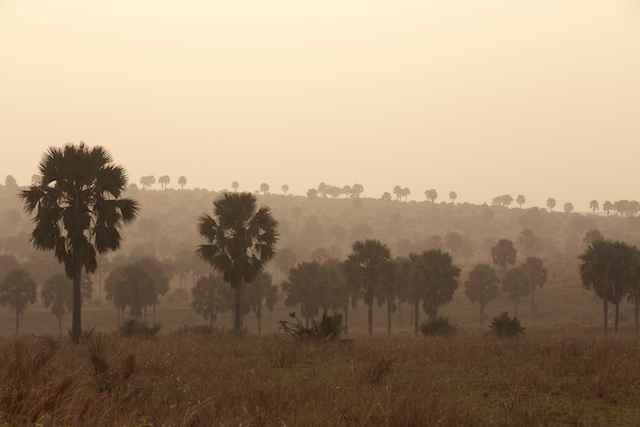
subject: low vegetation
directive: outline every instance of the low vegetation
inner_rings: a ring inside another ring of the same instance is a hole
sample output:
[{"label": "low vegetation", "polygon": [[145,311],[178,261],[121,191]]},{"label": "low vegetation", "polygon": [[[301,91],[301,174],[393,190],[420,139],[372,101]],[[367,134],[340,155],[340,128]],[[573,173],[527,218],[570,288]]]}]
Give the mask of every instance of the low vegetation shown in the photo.
[{"label": "low vegetation", "polygon": [[636,338],[554,335],[527,335],[518,340],[500,340],[491,336],[442,338],[393,337],[389,338],[358,336],[347,346],[338,341],[322,342],[289,340],[283,333],[238,339],[231,334],[197,335],[162,335],[153,340],[137,340],[96,332],[86,335],[78,346],[65,339],[27,338],[0,341],[0,425],[145,426],[224,425],[302,426],[439,425],[448,426],[471,425],[634,425],[640,417],[636,394],[640,383],[640,359],[628,356],[640,353],[640,342]]}]

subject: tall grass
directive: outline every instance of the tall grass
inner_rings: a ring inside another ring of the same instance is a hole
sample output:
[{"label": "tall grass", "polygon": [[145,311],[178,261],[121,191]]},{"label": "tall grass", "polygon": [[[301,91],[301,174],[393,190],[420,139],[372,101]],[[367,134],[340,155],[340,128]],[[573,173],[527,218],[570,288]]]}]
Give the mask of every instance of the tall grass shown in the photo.
[{"label": "tall grass", "polygon": [[581,336],[526,336],[516,340],[500,340],[490,337],[421,338],[417,337],[370,338],[356,335],[352,342],[295,342],[280,334],[236,338],[222,334],[203,336],[195,334],[164,335],[152,340],[126,339],[96,332],[79,345],[47,338],[28,338],[0,341],[0,423],[12,426],[34,425],[57,426],[238,426],[297,426],[568,425],[635,425],[640,416],[637,398],[640,388],[640,340],[630,337],[605,338]]}]

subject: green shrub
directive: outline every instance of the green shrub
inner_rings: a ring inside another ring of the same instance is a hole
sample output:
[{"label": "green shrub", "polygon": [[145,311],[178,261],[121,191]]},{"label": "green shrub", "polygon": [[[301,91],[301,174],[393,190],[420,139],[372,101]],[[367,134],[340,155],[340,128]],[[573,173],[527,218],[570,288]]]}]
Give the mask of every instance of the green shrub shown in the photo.
[{"label": "green shrub", "polygon": [[517,317],[511,318],[507,312],[503,312],[498,316],[494,317],[489,327],[493,334],[500,338],[513,338],[518,336],[524,333],[525,328],[521,326],[520,322]]},{"label": "green shrub", "polygon": [[154,337],[160,330],[161,326],[158,324],[151,326],[144,322],[136,319],[128,319],[118,328],[118,332],[122,337],[133,338],[150,339]]},{"label": "green shrub", "polygon": [[428,336],[439,336],[443,337],[452,336],[457,334],[457,325],[450,322],[448,318],[441,317],[437,317],[437,318],[429,320],[425,322],[420,326],[420,330],[423,335]]}]

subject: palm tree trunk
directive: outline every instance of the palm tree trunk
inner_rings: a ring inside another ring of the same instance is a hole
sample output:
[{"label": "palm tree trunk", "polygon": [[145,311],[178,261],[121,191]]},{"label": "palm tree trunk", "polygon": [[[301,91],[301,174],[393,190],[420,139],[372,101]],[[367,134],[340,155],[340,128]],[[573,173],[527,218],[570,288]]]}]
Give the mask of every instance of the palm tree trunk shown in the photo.
[{"label": "palm tree trunk", "polygon": [[242,307],[243,289],[243,281],[241,280],[236,284],[235,289],[234,314],[234,332],[241,332],[243,325]]},{"label": "palm tree trunk", "polygon": [[617,334],[618,330],[619,312],[620,301],[615,304],[615,315],[614,330],[614,334]]},{"label": "palm tree trunk", "polygon": [[261,334],[261,317],[262,317],[261,313],[256,315],[257,318],[258,334]]},{"label": "palm tree trunk", "polygon": [[19,334],[19,311],[20,310],[16,309],[16,336],[20,335]]},{"label": "palm tree trunk", "polygon": [[82,330],[81,321],[82,289],[81,285],[82,275],[82,255],[79,243],[77,242],[73,242],[74,272],[73,277],[73,285],[72,330],[72,339],[75,344],[79,343]]},{"label": "palm tree trunk", "polygon": [[387,298],[387,315],[388,321],[387,319],[388,334],[390,337],[391,333],[391,322],[392,306],[391,299],[389,298]]},{"label": "palm tree trunk", "polygon": [[368,334],[371,335],[372,335],[373,312],[373,300],[372,302],[368,304],[368,311],[367,315],[368,321]]},{"label": "palm tree trunk", "polygon": [[480,325],[483,326],[484,324],[484,318],[485,306],[484,302],[480,302]]},{"label": "palm tree trunk", "polygon": [[347,297],[347,301],[344,307],[344,314],[345,312],[344,319],[344,328],[345,336],[349,335],[348,334],[349,316],[349,301]]},{"label": "palm tree trunk", "polygon": [[414,304],[414,332],[417,336],[419,329],[419,301],[416,301]]},{"label": "palm tree trunk", "polygon": [[635,329],[636,335],[639,331],[640,317],[640,302],[637,297],[635,298],[634,299],[634,311]]},{"label": "palm tree trunk", "polygon": [[534,298],[534,296],[535,286],[532,286],[531,289],[531,312],[533,313],[535,309]]},{"label": "palm tree trunk", "polygon": [[61,321],[62,317],[58,317],[59,334],[60,339],[62,336],[62,323]]},{"label": "palm tree trunk", "polygon": [[152,313],[153,325],[156,325],[156,309],[157,305],[155,304],[153,304],[153,309]]},{"label": "palm tree trunk", "polygon": [[606,298],[603,298],[603,303],[604,323],[604,331],[606,335],[608,332],[608,302]]}]

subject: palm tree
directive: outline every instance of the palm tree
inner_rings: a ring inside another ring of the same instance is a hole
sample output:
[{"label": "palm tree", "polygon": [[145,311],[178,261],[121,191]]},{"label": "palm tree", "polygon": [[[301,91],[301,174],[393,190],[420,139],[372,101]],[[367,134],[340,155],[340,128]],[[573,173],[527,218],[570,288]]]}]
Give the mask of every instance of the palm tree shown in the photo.
[{"label": "palm tree", "polygon": [[417,262],[414,266],[414,278],[419,289],[418,294],[423,302],[423,308],[430,320],[436,319],[438,308],[450,302],[454,293],[458,286],[458,279],[461,269],[454,265],[451,255],[447,252],[437,249],[431,249],[423,252],[418,258]]},{"label": "palm tree", "polygon": [[28,272],[24,268],[19,268],[8,273],[0,283],[0,306],[8,306],[14,310],[16,314],[16,336],[19,332],[19,320],[21,315],[29,304],[34,304],[36,300],[36,289],[37,285]]},{"label": "palm tree", "polygon": [[262,191],[265,195],[269,192],[270,188],[269,184],[265,183],[262,183],[260,186],[260,191]]},{"label": "palm tree", "polygon": [[438,195],[437,191],[434,189],[429,189],[424,192],[426,198],[433,203],[437,199]]},{"label": "palm tree", "polygon": [[207,244],[200,245],[196,251],[200,258],[207,262],[223,274],[223,280],[231,285],[235,292],[234,309],[234,330],[239,333],[242,328],[242,309],[244,284],[251,282],[256,275],[262,271],[266,262],[273,258],[278,240],[277,227],[278,223],[273,217],[269,207],[263,206],[257,209],[257,199],[252,193],[225,193],[218,200],[214,201],[214,218],[206,214],[199,218],[199,234],[206,239]]},{"label": "palm tree", "polygon": [[639,257],[637,248],[620,241],[599,239],[592,242],[579,257],[581,261],[580,272],[583,285],[586,289],[593,289],[596,295],[603,300],[604,331],[608,332],[608,302],[614,304],[615,310],[614,330],[617,334],[619,315],[619,306],[623,296],[628,293],[639,280]]},{"label": "palm tree", "polygon": [[217,318],[217,314],[227,311],[228,305],[224,293],[224,282],[219,274],[210,274],[205,276],[201,276],[197,281],[195,286],[191,290],[193,299],[191,305],[195,312],[203,317],[204,319],[209,321],[209,326],[213,328],[213,323]]},{"label": "palm tree", "polygon": [[480,324],[484,326],[484,314],[486,304],[494,300],[499,295],[499,289],[498,285],[500,281],[495,271],[490,265],[481,263],[476,265],[469,274],[469,277],[465,284],[467,298],[473,303],[478,302],[480,306]]},{"label": "palm tree", "polygon": [[531,295],[531,311],[533,312],[535,308],[534,298],[536,287],[543,287],[547,280],[547,269],[544,267],[542,259],[538,257],[528,257],[520,267],[525,274],[529,287]]},{"label": "palm tree", "polygon": [[289,186],[286,184],[285,183],[282,187],[282,192],[283,190],[284,195],[288,195],[287,194],[289,191]]},{"label": "palm tree", "polygon": [[282,289],[286,296],[285,303],[288,307],[294,307],[300,304],[300,313],[305,320],[305,327],[309,328],[311,320],[319,314],[320,308],[328,306],[331,289],[324,270],[321,264],[316,261],[298,263],[296,267],[290,269],[289,278],[281,284]]},{"label": "palm tree", "polygon": [[182,190],[187,183],[187,180],[185,176],[180,176],[178,180],[178,183],[180,186]]},{"label": "palm tree", "polygon": [[573,211],[574,207],[572,203],[570,202],[568,202],[564,204],[563,209],[565,213],[570,213]]},{"label": "palm tree", "polygon": [[233,181],[231,186],[234,191],[237,191],[239,187],[239,183],[237,181]]},{"label": "palm tree", "polygon": [[520,267],[514,268],[507,271],[503,279],[503,292],[508,295],[515,305],[514,310],[514,317],[518,316],[519,303],[522,298],[528,295],[530,289],[525,271]]},{"label": "palm tree", "polygon": [[391,194],[388,192],[384,192],[381,197],[381,201],[382,199],[385,203],[386,205],[391,199]]},{"label": "palm tree", "polygon": [[[51,313],[58,319],[59,335],[62,336],[62,319],[68,310],[72,310],[73,305],[72,296],[73,285],[71,280],[63,274],[54,274],[45,281],[41,293],[41,298],[45,308],[51,307]],[[90,300],[92,293],[92,282],[86,279],[83,282],[82,293],[84,301]]]},{"label": "palm tree", "polygon": [[457,198],[457,193],[455,191],[451,191],[450,193],[449,191],[449,198],[453,204],[454,203]]},{"label": "palm tree", "polygon": [[520,194],[521,195],[518,195],[516,199],[516,203],[518,203],[519,207],[522,208],[522,206],[526,201],[526,199],[524,195]]},{"label": "palm tree", "polygon": [[606,213],[607,215],[607,217],[612,209],[613,211],[613,204],[609,201],[605,201],[603,204],[603,209]]},{"label": "palm tree", "polygon": [[501,267],[504,275],[507,265],[511,265],[515,264],[516,257],[517,255],[517,251],[512,241],[508,239],[501,239],[491,248],[491,255],[493,263]]},{"label": "palm tree", "polygon": [[556,205],[556,200],[553,198],[548,198],[546,204],[551,213]]},{"label": "palm tree", "polygon": [[89,148],[82,142],[77,146],[70,144],[61,149],[54,147],[49,148],[39,165],[41,180],[39,186],[32,186],[20,193],[28,213],[35,212],[35,227],[30,236],[31,243],[39,250],[53,250],[59,262],[64,263],[66,275],[73,280],[72,339],[77,343],[81,336],[82,268],[88,273],[96,272],[97,266],[96,255],[119,249],[121,240],[119,229],[123,223],[129,225],[136,217],[139,209],[136,201],[121,196],[127,185],[127,175],[122,166],[114,165],[108,152],[102,147]]},{"label": "palm tree", "polygon": [[593,214],[599,209],[599,204],[597,200],[592,200],[589,205],[591,210],[592,210]]},{"label": "palm tree", "polygon": [[158,181],[161,185],[162,189],[165,190],[167,186],[170,182],[170,178],[168,175],[164,175],[159,178]]},{"label": "palm tree", "polygon": [[372,239],[354,242],[351,253],[345,262],[345,276],[347,283],[352,290],[356,293],[362,292],[365,303],[368,307],[368,334],[372,335],[373,315],[373,305],[375,294],[377,289],[383,288],[386,282],[391,280],[392,268],[391,254],[389,248],[378,240]]}]

